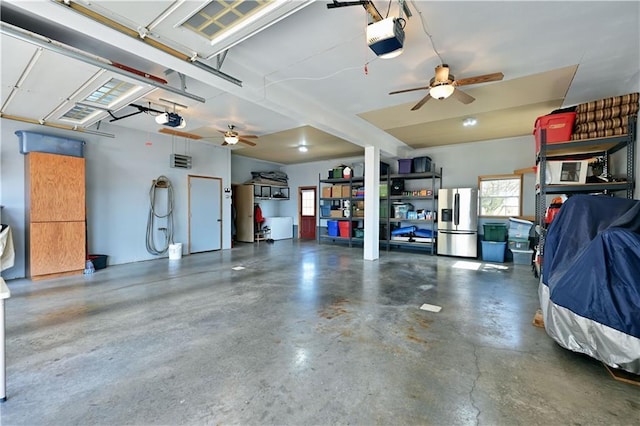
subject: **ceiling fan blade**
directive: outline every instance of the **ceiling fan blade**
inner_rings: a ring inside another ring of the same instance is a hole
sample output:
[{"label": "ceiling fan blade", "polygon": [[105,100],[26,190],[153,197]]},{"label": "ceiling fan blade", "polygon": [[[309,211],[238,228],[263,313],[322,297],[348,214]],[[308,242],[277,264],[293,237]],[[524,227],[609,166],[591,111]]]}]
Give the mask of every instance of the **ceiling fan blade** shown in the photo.
[{"label": "ceiling fan blade", "polygon": [[475,98],[460,90],[456,88],[452,94],[453,97],[457,100],[465,104],[467,104],[472,103],[475,99]]},{"label": "ceiling fan blade", "polygon": [[254,135],[238,135],[239,137],[244,138],[258,138],[258,136]]},{"label": "ceiling fan blade", "polygon": [[243,139],[243,137],[239,137],[238,140],[240,142],[246,144],[250,146],[255,146],[257,145],[253,142]]},{"label": "ceiling fan blade", "polygon": [[495,73],[466,78],[460,79],[455,81],[453,85],[459,86],[475,84],[483,83],[502,80],[504,76],[502,72],[497,72],[499,73]]},{"label": "ceiling fan blade", "polygon": [[188,138],[196,140],[202,139],[202,137],[198,135],[191,133],[183,132],[171,129],[172,128],[162,128],[158,131],[161,133],[168,134],[176,136]]},{"label": "ceiling fan blade", "polygon": [[424,97],[413,107],[410,109],[413,111],[417,110],[423,106],[431,97],[430,93],[426,93],[428,94]]},{"label": "ceiling fan blade", "polygon": [[428,86],[424,86],[426,87],[420,87],[408,89],[401,90],[390,92],[389,91],[389,95],[402,93],[419,90],[427,90],[431,87]]},{"label": "ceiling fan blade", "polygon": [[437,66],[435,69],[435,80],[438,82],[445,82],[448,80],[449,76],[449,69],[448,65],[444,64],[443,65]]}]

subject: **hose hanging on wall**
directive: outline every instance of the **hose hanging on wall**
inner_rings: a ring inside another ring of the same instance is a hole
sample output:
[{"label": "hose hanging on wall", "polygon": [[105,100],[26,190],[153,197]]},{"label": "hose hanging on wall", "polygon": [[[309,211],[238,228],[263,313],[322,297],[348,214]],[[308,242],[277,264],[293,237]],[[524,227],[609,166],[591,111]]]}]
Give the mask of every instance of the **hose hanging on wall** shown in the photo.
[{"label": "hose hanging on wall", "polygon": [[[160,255],[166,253],[169,247],[173,242],[173,189],[170,180],[164,176],[160,176],[153,181],[149,193],[150,203],[150,207],[147,225],[146,244],[147,251],[151,254],[156,255]],[[166,218],[166,228],[159,228],[157,229],[165,232],[165,240],[162,249],[158,249],[154,241],[154,223],[156,219],[161,219]],[[167,189],[167,206],[165,214],[157,214],[155,204],[156,190],[159,189]]]}]

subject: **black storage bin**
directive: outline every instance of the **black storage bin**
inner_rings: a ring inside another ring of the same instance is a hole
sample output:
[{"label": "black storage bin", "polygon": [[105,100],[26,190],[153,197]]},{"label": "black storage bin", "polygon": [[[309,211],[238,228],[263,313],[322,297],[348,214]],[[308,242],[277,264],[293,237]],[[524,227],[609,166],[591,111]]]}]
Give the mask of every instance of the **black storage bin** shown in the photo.
[{"label": "black storage bin", "polygon": [[88,256],[88,260],[90,260],[94,266],[95,271],[96,270],[103,269],[107,267],[107,260],[108,256],[107,255],[99,254],[91,254]]},{"label": "black storage bin", "polygon": [[382,162],[380,162],[380,174],[381,176],[389,174],[389,164]]},{"label": "black storage bin", "polygon": [[422,173],[427,172],[431,170],[431,158],[427,156],[424,156],[420,157],[415,157],[413,160],[413,171],[416,173]]},{"label": "black storage bin", "polygon": [[390,195],[402,195],[404,190],[404,179],[392,179],[391,182]]}]

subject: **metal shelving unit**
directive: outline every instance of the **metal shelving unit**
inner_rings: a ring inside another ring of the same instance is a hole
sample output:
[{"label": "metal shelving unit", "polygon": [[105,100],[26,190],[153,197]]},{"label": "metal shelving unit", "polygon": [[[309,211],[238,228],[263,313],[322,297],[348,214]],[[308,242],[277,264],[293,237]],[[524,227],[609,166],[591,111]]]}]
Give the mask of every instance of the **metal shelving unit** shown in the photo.
[{"label": "metal shelving unit", "polygon": [[[386,202],[387,206],[388,218],[379,218],[385,229],[384,242],[387,250],[394,248],[409,248],[429,251],[432,255],[436,253],[437,219],[437,197],[438,189],[442,188],[442,167],[438,168],[432,162],[430,171],[422,173],[394,174],[386,176],[388,189],[387,197],[381,198],[381,203]],[[392,207],[394,202],[404,202],[414,204],[432,212],[431,219],[412,219],[393,217]],[[420,190],[407,190],[408,194],[400,195],[391,195],[391,182],[395,179],[402,179],[406,181],[423,180],[427,182],[427,186],[420,189],[431,191],[431,195],[413,195],[409,194]],[[413,226],[424,225],[425,229],[431,230],[432,237],[427,239],[408,237],[395,237],[391,235],[392,227]]]},{"label": "metal shelving unit", "polygon": [[[635,186],[635,146],[637,134],[637,116],[629,117],[628,130],[626,135],[564,142],[551,144],[546,144],[546,129],[541,129],[541,142],[538,157],[539,181],[536,188],[536,221],[538,232],[539,255],[543,256],[544,241],[546,229],[544,221],[547,203],[547,195],[555,194],[598,193],[606,194],[623,193],[627,199],[632,199]],[[626,181],[620,182],[609,182],[578,184],[545,184],[547,161],[554,160],[588,158],[601,155],[604,159],[603,173],[607,173],[609,168],[609,158],[612,154],[626,148]]]},{"label": "metal shelving unit", "polygon": [[[329,179],[321,179],[319,174],[319,189],[318,205],[320,208],[320,228],[322,228],[323,220],[325,224],[330,220],[341,222],[350,222],[350,229],[349,236],[345,237],[339,236],[331,236],[326,232],[318,232],[317,238],[319,243],[323,241],[328,241],[347,244],[351,247],[355,244],[363,244],[364,238],[357,237],[353,236],[354,223],[364,220],[364,216],[353,216],[354,202],[360,201],[364,201],[364,197],[358,197],[353,195],[353,190],[364,185],[364,177],[341,178]],[[346,193],[341,191],[339,196],[334,196],[328,197],[322,192],[329,188],[333,191],[339,184],[341,188],[347,187]],[[338,207],[338,209],[329,211],[339,211],[341,216],[334,216],[322,214],[323,210],[323,206],[328,207]],[[347,209],[348,213],[345,217],[344,210]]]},{"label": "metal shelving unit", "polygon": [[287,186],[283,186],[269,185],[253,183],[254,189],[254,199],[259,200],[289,200],[290,196],[290,188]]}]

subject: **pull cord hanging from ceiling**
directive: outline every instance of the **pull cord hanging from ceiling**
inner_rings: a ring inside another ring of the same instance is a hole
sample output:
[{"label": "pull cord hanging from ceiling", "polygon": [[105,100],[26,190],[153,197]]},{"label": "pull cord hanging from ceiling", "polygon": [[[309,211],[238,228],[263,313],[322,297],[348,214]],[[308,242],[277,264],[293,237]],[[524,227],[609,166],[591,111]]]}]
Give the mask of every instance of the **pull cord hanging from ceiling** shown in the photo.
[{"label": "pull cord hanging from ceiling", "polygon": [[[160,176],[153,181],[149,193],[150,207],[147,225],[146,242],[147,251],[151,254],[156,255],[160,255],[166,253],[170,244],[173,244],[173,206],[174,202],[173,189],[170,180],[164,176]],[[166,223],[165,227],[160,227],[156,229],[165,233],[164,244],[161,249],[157,248],[154,238],[155,219],[166,219]],[[166,202],[167,200],[166,212],[163,214],[158,214],[156,210],[156,189],[167,189]]]}]

